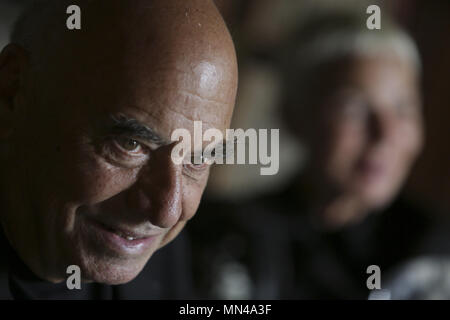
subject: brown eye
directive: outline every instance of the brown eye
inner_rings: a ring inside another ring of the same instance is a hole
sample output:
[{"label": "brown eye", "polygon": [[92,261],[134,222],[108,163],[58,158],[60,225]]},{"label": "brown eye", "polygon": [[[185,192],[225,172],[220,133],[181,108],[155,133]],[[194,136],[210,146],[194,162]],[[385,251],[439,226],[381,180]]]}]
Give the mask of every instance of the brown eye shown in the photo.
[{"label": "brown eye", "polygon": [[204,155],[197,155],[193,154],[192,156],[191,154],[191,160],[190,164],[195,165],[193,166],[198,166],[204,164],[205,160],[206,159],[202,156]]},{"label": "brown eye", "polygon": [[136,151],[140,146],[139,142],[135,140],[128,138],[123,138],[118,141],[121,147],[127,151]]}]

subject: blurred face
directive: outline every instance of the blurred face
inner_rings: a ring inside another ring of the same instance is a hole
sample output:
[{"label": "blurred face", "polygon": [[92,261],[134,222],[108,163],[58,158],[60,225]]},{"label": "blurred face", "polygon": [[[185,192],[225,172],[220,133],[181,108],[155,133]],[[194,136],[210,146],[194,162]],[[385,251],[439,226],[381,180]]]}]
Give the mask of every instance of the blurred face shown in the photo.
[{"label": "blurred face", "polygon": [[[3,218],[4,227],[12,242],[26,262],[42,277],[52,281],[60,281],[65,277],[67,265],[80,265],[83,279],[104,283],[116,284],[130,281],[140,272],[152,254],[173,239],[197,210],[209,173],[208,165],[173,164],[170,154],[174,146],[170,141],[171,134],[176,128],[188,129],[193,137],[194,121],[202,121],[204,130],[215,128],[224,131],[230,124],[236,90],[236,74],[234,56],[204,55],[201,47],[195,46],[187,53],[176,37],[162,48],[148,48],[148,42],[143,37],[143,44],[134,42],[125,51],[115,47],[86,45],[70,55],[77,58],[75,64],[67,60],[55,63],[33,77],[15,97],[13,134],[6,140],[11,150],[8,159],[12,163],[8,188],[9,211],[14,213]],[[14,61],[14,51],[7,60]]]},{"label": "blurred face", "polygon": [[406,178],[413,162],[421,149],[423,136],[421,107],[416,72],[407,62],[392,56],[380,56],[371,58],[356,58],[339,67],[330,92],[318,108],[320,120],[317,145],[313,157],[327,184],[339,192],[353,197],[370,209],[385,205],[396,193]]}]

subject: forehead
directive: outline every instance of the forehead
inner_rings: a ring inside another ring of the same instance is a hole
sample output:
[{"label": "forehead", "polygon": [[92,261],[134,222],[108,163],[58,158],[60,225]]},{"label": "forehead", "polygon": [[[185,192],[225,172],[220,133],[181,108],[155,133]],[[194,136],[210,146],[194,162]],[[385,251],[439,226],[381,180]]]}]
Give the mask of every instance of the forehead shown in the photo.
[{"label": "forehead", "polygon": [[417,71],[410,62],[395,55],[386,53],[381,55],[371,56],[359,56],[351,59],[342,65],[341,71],[342,79],[346,82],[368,89],[390,91],[395,92],[396,90],[415,89],[418,81]]},{"label": "forehead", "polygon": [[202,121],[205,129],[210,127],[224,130],[229,127],[234,101],[230,93],[229,94],[231,83],[227,82],[225,71],[221,66],[209,61],[203,61],[186,65],[180,64],[166,65],[160,64],[152,71],[146,72],[145,68],[140,72],[129,74],[120,79],[115,80],[122,83],[121,90],[117,92],[116,101],[122,102],[114,105],[114,109],[123,111],[127,109],[131,112],[138,112],[139,116],[145,118],[143,121],[153,122],[154,126],[158,126],[164,135],[168,135],[174,130],[180,128],[193,129],[194,121]]},{"label": "forehead", "polygon": [[335,103],[348,102],[348,98],[355,97],[358,101],[367,103],[373,109],[382,110],[391,109],[396,106],[406,104],[412,107],[421,107],[420,93],[417,68],[406,60],[390,54],[385,55],[369,56],[356,56],[334,61],[321,75],[324,79],[321,83],[319,90],[314,91],[319,106],[318,110],[320,114],[328,116],[329,107],[334,107]]},{"label": "forehead", "polygon": [[234,84],[224,64],[213,59],[188,59],[184,57],[180,59],[163,59],[146,61],[130,59],[126,57],[121,57],[117,60],[100,64],[88,76],[83,72],[78,72],[78,78],[75,82],[76,94],[80,99],[76,99],[72,107],[78,111],[82,108],[94,118],[105,117],[111,114],[124,114],[158,131],[158,134],[167,139],[175,129],[184,128],[191,131],[194,127],[194,121],[202,121],[204,130],[211,128],[216,128],[222,131],[229,127],[234,104]]}]

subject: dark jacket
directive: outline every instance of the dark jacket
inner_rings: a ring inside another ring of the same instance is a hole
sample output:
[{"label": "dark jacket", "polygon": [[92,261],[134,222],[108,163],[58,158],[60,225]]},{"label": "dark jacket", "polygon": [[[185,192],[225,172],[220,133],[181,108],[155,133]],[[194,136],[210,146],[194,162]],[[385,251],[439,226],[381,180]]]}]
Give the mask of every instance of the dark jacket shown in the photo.
[{"label": "dark jacket", "polygon": [[[204,201],[197,215],[188,227],[193,249],[195,278],[201,297],[209,298],[304,299],[367,299],[370,293],[366,283],[368,278],[367,267],[374,264],[380,267],[382,281],[389,278],[389,274],[404,263],[418,257],[436,254],[449,256],[447,229],[442,228],[440,240],[436,241],[436,222],[431,215],[400,197],[388,208],[380,212],[372,213],[362,222],[334,232],[325,232],[314,227],[308,218],[307,193],[299,194],[295,187],[291,186],[279,193],[262,196],[242,202]],[[237,282],[240,278],[241,286],[235,291],[222,288],[217,284]]]}]

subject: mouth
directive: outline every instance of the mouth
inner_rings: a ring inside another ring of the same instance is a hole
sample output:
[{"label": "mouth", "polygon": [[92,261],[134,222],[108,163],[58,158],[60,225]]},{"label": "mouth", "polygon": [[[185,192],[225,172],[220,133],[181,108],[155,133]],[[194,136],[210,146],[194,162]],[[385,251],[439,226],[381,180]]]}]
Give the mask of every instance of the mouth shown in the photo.
[{"label": "mouth", "polygon": [[387,173],[387,168],[384,162],[367,159],[363,159],[365,160],[360,161],[357,166],[358,170],[369,177],[374,178],[379,178],[383,176]]},{"label": "mouth", "polygon": [[124,239],[129,241],[140,240],[152,237],[151,233],[147,235],[139,234],[135,232],[126,230],[119,228],[114,228],[102,223],[98,222],[95,223],[98,223],[102,227],[108,231],[113,233]]},{"label": "mouth", "polygon": [[95,243],[97,247],[111,251],[121,256],[128,255],[136,256],[141,255],[148,251],[157,244],[158,239],[160,239],[161,233],[143,233],[119,227],[112,226],[91,218],[90,217],[86,217],[88,237]]}]

